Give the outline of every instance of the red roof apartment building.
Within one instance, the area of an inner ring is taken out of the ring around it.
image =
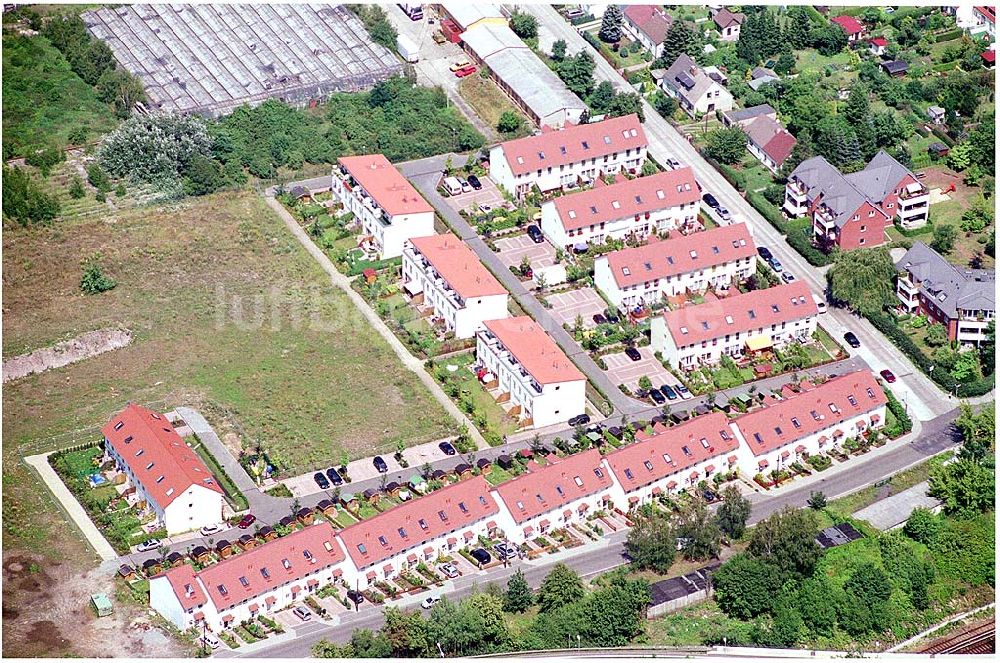
[[[806,283],[797,281],[763,290],[759,290],[667,311],[651,320],[651,344],[653,349],[662,353],[663,360],[680,369],[691,370],[703,364],[715,364],[724,354],[734,358],[795,342],[807,342],[816,329],[818,308]]]

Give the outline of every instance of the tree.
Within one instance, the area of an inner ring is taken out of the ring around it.
[[[696,496],[683,507],[679,515],[676,530],[677,539],[680,543],[682,553],[686,559],[701,560],[717,557],[719,553],[721,544],[721,532],[704,499]]]
[[[842,115],[832,115],[823,118],[815,127],[815,147],[818,153],[825,157],[834,165],[841,169],[853,172],[864,166],[864,154],[857,134],[853,126]]]
[[[136,103],[147,101],[144,88],[140,79],[125,69],[111,69],[102,74],[96,85],[98,97],[106,103],[111,104],[115,111],[115,115],[122,119],[129,118]]]
[[[56,196],[44,190],[37,180],[20,167],[8,168],[5,164],[2,169],[2,207],[4,219],[9,219],[23,226],[48,223],[59,214],[60,204]]]
[[[805,48],[811,44],[810,35],[812,25],[811,20],[807,11],[804,6],[791,6],[786,13],[788,21],[786,27],[785,36],[796,50]]]
[[[373,41],[389,49],[395,49],[398,34],[382,7],[377,5],[352,5],[353,10],[363,22]]]
[[[497,130],[502,134],[510,135],[518,133],[523,129],[524,123],[522,116],[513,110],[509,109],[502,112],[497,124]]]
[[[677,548],[677,540],[668,517],[660,511],[653,511],[647,515],[636,514],[633,526],[629,531],[625,545],[626,552],[636,568],[644,570],[651,570],[661,573],[667,572],[675,559]]]
[[[762,560],[753,558],[745,554],[738,554],[723,564],[714,574],[712,580],[715,593],[715,599],[722,611],[730,617],[746,620],[769,612],[783,581],[776,566]]]
[[[82,199],[85,195],[85,190],[81,179],[77,174],[73,179],[69,191],[70,197],[74,199]]]
[[[840,26],[828,23],[822,26],[815,26],[810,29],[810,40],[812,44],[819,52],[823,56],[830,57],[842,51],[848,44],[848,39],[846,34]]]
[[[930,347],[940,347],[946,345],[948,342],[948,336],[946,327],[939,323],[933,323],[928,326],[925,336],[925,343]]]
[[[746,524],[751,512],[751,505],[750,500],[743,496],[737,487],[729,484],[722,492],[722,503],[718,508],[716,517],[719,529],[731,539],[739,539],[743,534],[746,528]]]
[[[741,128],[736,126],[727,128],[721,128],[710,131],[706,136],[706,143],[705,152],[707,156],[723,164],[735,164],[742,160],[746,149],[747,139],[746,135]]]
[[[787,50],[781,53],[774,67],[775,72],[781,75],[786,75],[792,72],[796,65],[794,54]]]
[[[992,403],[988,404],[977,413],[966,403],[961,403],[960,408],[960,414],[955,423],[963,438],[963,444],[959,451],[959,458],[981,463],[988,459],[992,459],[995,440],[995,411]]]
[[[200,154],[195,154],[185,172],[184,189],[188,195],[203,195],[214,192],[223,186],[225,182],[221,167],[215,160]]]
[[[622,37],[622,28],[624,21],[624,15],[621,6],[614,4],[610,4],[605,11],[602,20],[598,35],[600,39],[606,43],[616,43],[620,41]]]
[[[971,517],[993,508],[995,492],[995,473],[992,469],[968,459],[960,459],[953,463],[932,469],[930,477],[930,487],[928,493],[942,501],[946,513],[962,517]]]
[[[477,592],[462,602],[461,607],[465,615],[464,621],[474,638],[467,655],[474,655],[499,652],[509,648],[511,637],[504,616],[504,599],[498,596],[487,593]]]
[[[930,246],[937,251],[944,254],[950,253],[954,246],[957,236],[957,231],[955,225],[945,224],[936,224],[933,230],[933,237]]]
[[[696,55],[700,47],[698,36],[694,32],[688,25],[686,21],[680,20],[674,20],[665,37],[663,43],[663,50],[660,61],[664,67],[669,67],[682,53],[692,56]]]
[[[812,632],[821,636],[827,636],[831,635],[836,624],[837,615],[835,605],[830,599],[832,592],[826,580],[821,576],[804,580],[799,589],[796,599],[796,606],[805,623]]]
[[[510,29],[522,39],[531,39],[538,37],[538,23],[535,15],[520,11],[515,11],[510,18]]]
[[[635,113],[638,117],[640,122],[644,122],[644,111],[641,96],[637,93],[628,93],[618,92],[612,99],[607,111],[608,117],[620,117]]]
[[[657,90],[653,97],[652,104],[657,113],[665,118],[669,118],[673,115],[677,108],[677,101],[660,90]]]
[[[839,253],[832,268],[826,273],[832,297],[835,301],[843,303],[855,311],[862,314],[875,313],[896,302],[893,284],[896,270],[887,248],[879,247],[871,249],[859,249]]]
[[[971,165],[973,149],[970,143],[963,142],[951,148],[948,154],[946,161],[947,165],[954,170],[958,171],[962,171],[966,169]]]
[[[821,551],[815,541],[817,529],[815,517],[813,512],[787,507],[757,524],[753,529],[747,551],[751,556],[774,564],[784,575],[801,578],[810,576],[820,556]]]
[[[803,618],[790,597],[783,600],[779,600],[773,615],[772,636],[775,643],[780,647],[788,648],[792,647],[801,639],[805,626]]]
[[[820,491],[815,491],[810,493],[810,496],[807,503],[810,508],[816,511],[824,509],[827,505],[827,499],[824,493]]]
[[[881,568],[870,562],[865,562],[854,570],[844,585],[844,590],[869,608],[875,608],[888,601],[892,591],[892,585],[887,575]]]
[[[589,104],[593,110],[600,114],[608,111],[616,95],[616,92],[611,82],[607,81],[603,81],[596,86],[588,99]]]
[[[564,39],[559,39],[552,44],[552,59],[558,62],[566,58],[567,45]]]
[[[166,179],[177,179],[187,169],[195,155],[210,156],[213,141],[208,134],[204,121],[198,118],[178,115],[159,115],[132,116],[105,138],[97,156],[99,164],[113,177],[127,177],[140,181],[152,183]]]
[[[595,84],[593,73],[597,65],[588,51],[582,50],[574,56],[566,58],[557,64],[556,72],[571,91],[583,98],[589,95]]]
[[[928,545],[934,540],[941,529],[941,522],[939,517],[928,509],[923,507],[917,507],[910,515],[902,529],[905,535],[919,542]]]
[[[415,658],[424,656],[429,652],[428,647],[426,623],[420,614],[412,612],[405,613],[395,606],[385,607],[385,622],[379,634],[389,642],[391,649],[391,656],[395,658]]]
[[[83,266],[83,273],[80,283],[80,290],[86,294],[97,294],[109,291],[113,289],[117,286],[117,281],[112,278],[105,275],[100,264],[101,258],[99,253],[95,253],[85,260]]]
[[[575,571],[564,563],[558,563],[549,573],[543,581],[538,594],[538,603],[540,607],[540,612],[547,612],[577,601],[583,598],[585,594],[583,582]]]
[[[504,611],[511,612],[521,613],[528,609],[534,602],[534,596],[532,591],[526,580],[522,570],[518,569],[510,578],[507,585],[507,591],[504,598]]]

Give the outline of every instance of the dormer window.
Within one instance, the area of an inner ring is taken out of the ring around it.
[[[777,426],[773,428],[775,429],[774,430],[776,434],[776,435],[781,436],[783,433],[781,428]]]
[[[755,440],[758,444],[763,444],[763,439],[760,433],[756,431],[753,435],[753,436]]]
[[[847,396],[849,402],[852,406],[857,407],[858,403],[856,399],[853,394]]]
[[[459,502],[459,506],[460,510],[463,514],[468,514],[469,512],[468,508],[464,502]]]
[[[439,510],[441,511],[438,511],[438,515],[441,521],[443,522],[447,522],[448,518],[446,514],[443,510]]]
[[[634,479],[633,473],[630,469],[626,469],[625,468],[624,473],[627,479],[632,480]]]
[[[868,395],[871,399],[875,399],[875,394],[873,390],[874,389],[868,388],[866,390]]]
[[[543,504],[546,502],[545,501],[541,494],[536,494],[536,499],[539,504]]]
[[[620,209],[620,205],[619,201],[615,200],[613,201],[612,202],[612,207],[615,209]]]
[[[650,460],[645,460],[643,463],[647,470],[649,471],[653,471],[653,466]]]
[[[422,530],[426,530],[428,529],[428,525],[426,521],[426,520],[421,518],[421,519],[417,520],[419,525]]]
[[[579,487],[583,487],[583,481],[580,476],[575,476],[574,479],[574,483]]]
[[[622,272],[624,276],[629,276],[631,273],[630,269],[627,267],[622,267]]]
[[[664,461],[669,464],[672,464],[673,462],[669,454],[665,453],[664,452],[663,457]]]
[[[791,421],[794,427],[797,429],[801,428],[801,425],[799,420],[797,417],[793,417],[792,416]]]
[[[157,485],[158,484],[161,483],[164,479],[165,478],[164,475],[160,475],[156,480]]]
[[[697,259],[697,253],[695,250],[691,250],[689,256],[690,254],[691,259]]]
[[[404,539],[407,538],[407,534],[404,528],[401,527],[397,529],[397,533],[398,533],[400,537]]]
[[[357,547],[359,551],[362,555],[367,555],[367,550],[365,544],[361,543],[359,543]],[[287,562],[287,560],[283,560],[283,562]],[[289,568],[289,565],[284,568]]]
[[[594,473],[597,478],[602,479],[604,476],[602,470],[599,468],[595,468]],[[582,481],[581,481],[577,484],[582,486]]]
[[[239,576],[239,581],[244,588],[248,588],[249,587],[249,583],[248,579],[244,576]]]
[[[517,508],[521,511],[526,511],[525,507],[522,501],[517,501],[516,504]]]
[[[133,440],[134,439],[132,435],[128,435],[124,440],[125,444],[130,444]]]
[[[577,216],[575,211],[573,210],[569,210],[568,213],[568,217],[571,219],[575,219],[576,217]]]
[[[721,430],[720,429],[719,434],[722,440],[729,440],[730,438],[729,432],[725,430]]]
[[[268,569],[265,567],[261,567],[260,572],[261,576],[266,580],[270,579],[270,574]]]
[[[682,446],[682,452],[687,456],[692,456],[692,454],[688,446],[684,445],[686,446]]]
[[[217,587],[218,590],[221,596],[228,596],[228,590],[225,586],[224,584],[218,584]]]
[[[118,431],[122,429],[124,425],[124,421],[120,421],[115,424],[114,429],[116,431]]]
[[[774,304],[772,304],[771,309],[773,313],[779,313],[780,311],[780,309],[778,305]]]
[[[703,448],[708,449],[710,448],[710,444],[706,438],[702,438],[701,437],[700,442]]]

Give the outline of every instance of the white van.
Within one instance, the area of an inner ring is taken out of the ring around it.
[[[444,180],[444,186],[450,195],[460,195],[463,191],[461,183],[456,177],[446,177]]]
[[[818,313],[822,314],[827,312],[827,304],[824,298],[814,293],[812,296],[817,307]]]
[[[221,642],[217,636],[210,632],[206,632],[201,638],[202,642],[208,647],[213,650],[220,648]]]

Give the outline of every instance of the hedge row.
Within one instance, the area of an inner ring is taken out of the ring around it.
[[[755,192],[748,192],[745,197],[752,206],[780,232],[784,235],[788,235],[789,230],[787,221],[778,209],[767,200],[761,193]]]
[[[905,409],[899,402],[892,391],[883,385],[883,390],[887,398],[887,407],[894,416],[896,420],[896,427],[892,430],[886,429],[885,432],[889,437],[894,438],[904,434],[909,433],[912,429],[913,424],[912,420],[908,415]]]
[[[704,150],[698,150],[705,160],[724,176],[731,185],[741,192],[746,191],[746,178],[742,173],[730,166],[719,162],[705,153]]]
[[[977,381],[959,384],[951,374],[944,370],[930,371],[933,363],[907,335],[897,325],[892,315],[882,312],[866,314],[866,317],[872,325],[891,340],[924,374],[929,376],[937,385],[950,394],[955,394],[957,385],[957,396],[963,398],[980,396],[989,392],[994,388],[995,380],[995,374]]]
[[[960,38],[964,31],[960,28],[954,28],[954,29],[947,31],[941,33],[935,36],[935,42],[939,43],[956,39]]]

